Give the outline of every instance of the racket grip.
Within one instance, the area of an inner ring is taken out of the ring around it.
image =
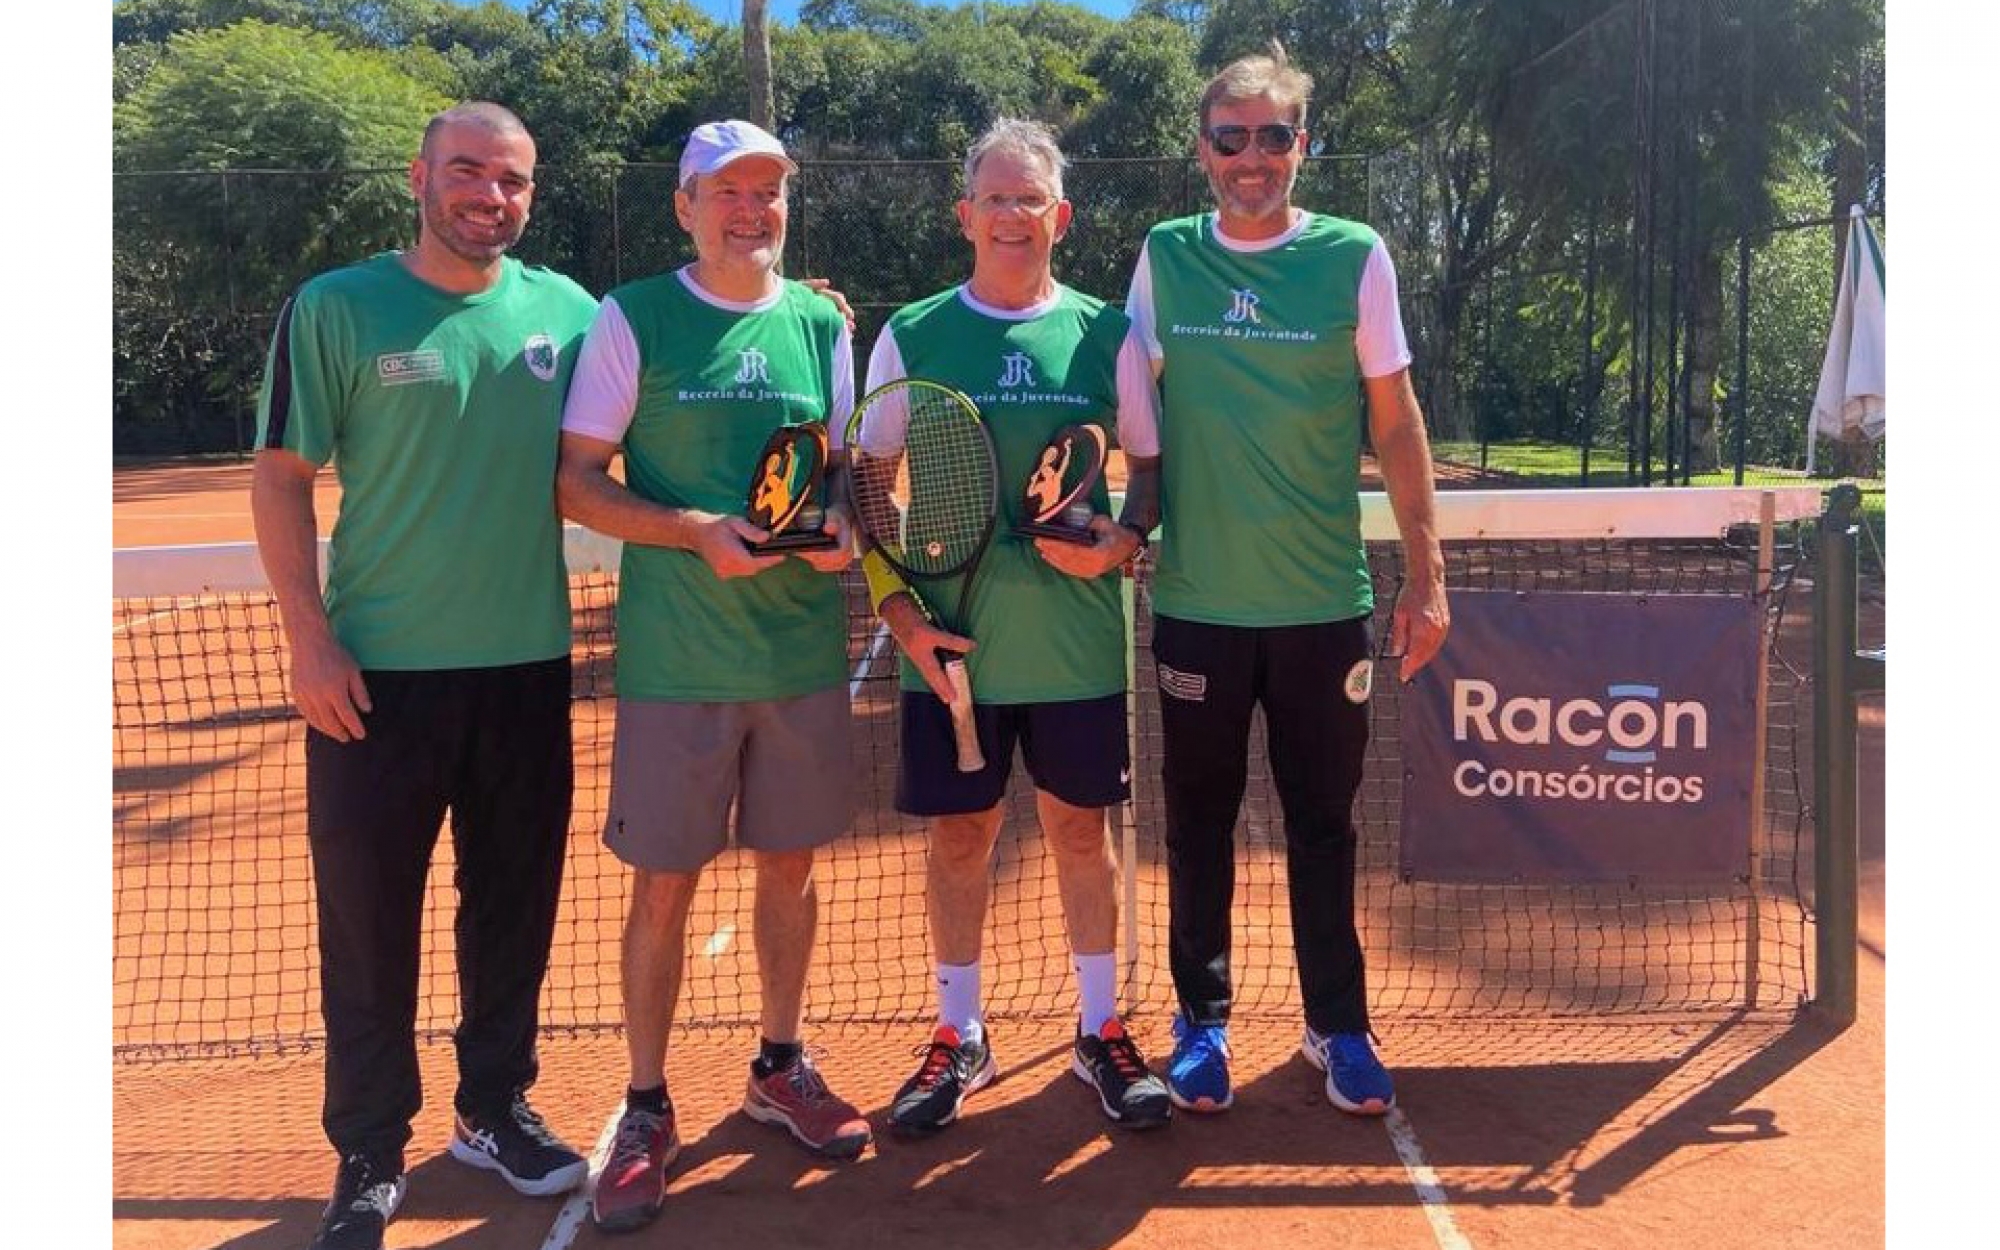
[[[977,727],[973,712],[973,698],[968,671],[963,657],[955,654],[945,660],[944,667],[954,692],[949,706],[957,750],[957,769],[964,774],[982,771],[987,766],[979,745]]]

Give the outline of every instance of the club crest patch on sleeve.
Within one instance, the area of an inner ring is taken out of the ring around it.
[[[1343,682],[1343,692],[1350,702],[1358,705],[1366,702],[1371,697],[1373,664],[1370,659],[1364,658],[1357,661],[1349,670]]]

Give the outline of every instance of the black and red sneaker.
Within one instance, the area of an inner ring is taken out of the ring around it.
[[[915,1049],[922,1061],[916,1073],[899,1088],[888,1118],[891,1128],[909,1134],[926,1134],[940,1131],[958,1118],[965,1098],[995,1080],[999,1072],[983,1031],[973,1040],[965,1042],[951,1025],[939,1025],[928,1044]]]
[[[1171,1119],[1171,1104],[1165,1084],[1151,1072],[1119,1019],[1112,1017],[1095,1036],[1079,1032],[1074,1048],[1073,1073],[1095,1090],[1106,1117],[1125,1128],[1142,1129],[1164,1126]]]

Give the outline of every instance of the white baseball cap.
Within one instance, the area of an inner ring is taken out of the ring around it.
[[[797,173],[799,167],[789,158],[780,140],[748,121],[731,119],[699,125],[691,133],[679,162],[679,185],[685,186],[692,177],[715,174],[737,160],[751,156],[764,156],[776,160],[788,174]]]

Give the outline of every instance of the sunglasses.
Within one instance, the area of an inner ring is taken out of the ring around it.
[[[1235,157],[1247,148],[1253,135],[1260,151],[1266,155],[1279,156],[1293,150],[1302,128],[1286,123],[1270,123],[1253,127],[1240,125],[1221,125],[1210,128],[1206,133],[1208,141],[1220,156]]]

